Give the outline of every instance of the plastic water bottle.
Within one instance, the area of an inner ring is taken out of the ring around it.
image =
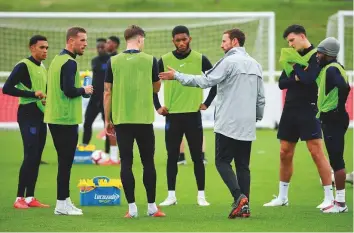
[[[83,85],[85,86],[92,85],[92,78],[89,76],[85,76],[84,79]]]
[[[93,85],[92,84],[92,78],[89,76],[85,76],[83,82],[83,86]],[[89,94],[86,94],[82,97],[87,98],[88,98],[92,95]]]

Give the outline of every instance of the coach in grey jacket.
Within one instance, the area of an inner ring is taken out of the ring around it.
[[[243,217],[249,217],[250,215],[248,200],[250,187],[250,172],[249,167],[251,147],[252,141],[256,139],[256,122],[262,119],[264,110],[265,102],[262,74],[262,67],[257,61],[247,54],[243,46],[245,41],[245,35],[240,29],[233,29],[224,32],[221,47],[225,52],[225,56],[217,62],[212,69],[201,75],[191,75],[180,73],[172,69],[167,72],[160,73],[160,78],[164,80],[177,79],[182,85],[195,87],[206,88],[217,85],[217,100],[215,108],[215,125],[214,130],[216,134],[216,167],[223,180],[228,187],[234,199],[233,208],[228,218]],[[237,177],[232,169],[231,163],[234,158],[236,167]]]

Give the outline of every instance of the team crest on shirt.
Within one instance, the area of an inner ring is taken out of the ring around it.
[[[101,64],[101,70],[107,70],[107,65],[108,64],[105,63]]]

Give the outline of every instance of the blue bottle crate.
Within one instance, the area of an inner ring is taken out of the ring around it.
[[[109,182],[109,178],[104,176],[99,176],[94,178],[93,179],[94,184],[95,182],[96,187],[88,187],[87,186],[85,190],[80,190],[80,205],[83,206],[111,206],[120,205],[121,199],[121,193],[120,189],[116,187],[106,186],[98,186],[98,180],[101,179],[105,179]]]

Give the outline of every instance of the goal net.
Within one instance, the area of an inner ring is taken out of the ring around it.
[[[48,58],[44,62],[47,68],[55,55],[59,53],[65,45],[66,30],[73,26],[81,26],[87,30],[88,38],[88,46],[83,56],[77,58],[78,64],[81,71],[90,70],[91,59],[96,56],[95,40],[100,37],[106,38],[112,35],[118,36],[122,39],[119,51],[125,50],[124,31],[129,25],[136,24],[142,27],[146,32],[145,46],[144,51],[158,58],[164,54],[175,49],[173,45],[171,31],[176,25],[184,25],[188,27],[192,38],[191,47],[208,57],[213,64],[224,55],[220,47],[222,34],[226,30],[237,27],[244,31],[246,35],[245,47],[248,53],[262,65],[265,77],[270,82],[274,82],[274,55],[275,49],[274,12],[242,12],[224,13],[220,12],[206,13],[181,13],[177,12],[173,13],[73,13],[52,13],[0,12],[0,49],[3,53],[0,57],[0,75],[3,82],[16,63],[23,58],[29,55],[27,46],[29,38],[37,33],[47,37],[49,44]],[[212,125],[213,115],[213,106],[203,114],[204,126]],[[16,98],[11,98],[14,102],[6,105],[17,108],[17,102]],[[0,106],[0,124],[3,120],[4,108]],[[156,121],[159,122],[164,119],[157,116]],[[164,93],[159,93],[161,100]],[[2,105],[4,101],[0,101],[0,105]],[[96,120],[101,121],[99,116]]]
[[[339,12],[329,17],[327,26],[327,30],[326,37],[334,37],[338,39],[340,43],[340,50],[338,56],[338,62],[342,64],[345,68],[351,85],[351,91],[348,97],[347,103],[346,104],[346,108],[349,114],[350,120],[350,127],[353,127],[353,95],[354,73],[354,69],[353,64],[354,66],[353,52],[354,54],[353,47],[354,42],[353,29],[354,31],[353,25],[354,11],[339,11]]]
[[[338,56],[338,61],[345,67],[347,71],[353,71],[353,45],[354,41],[353,32],[353,21],[354,11],[339,11],[339,12],[329,17],[327,26],[327,30],[326,37],[334,37],[338,39],[340,43],[341,47]]]

